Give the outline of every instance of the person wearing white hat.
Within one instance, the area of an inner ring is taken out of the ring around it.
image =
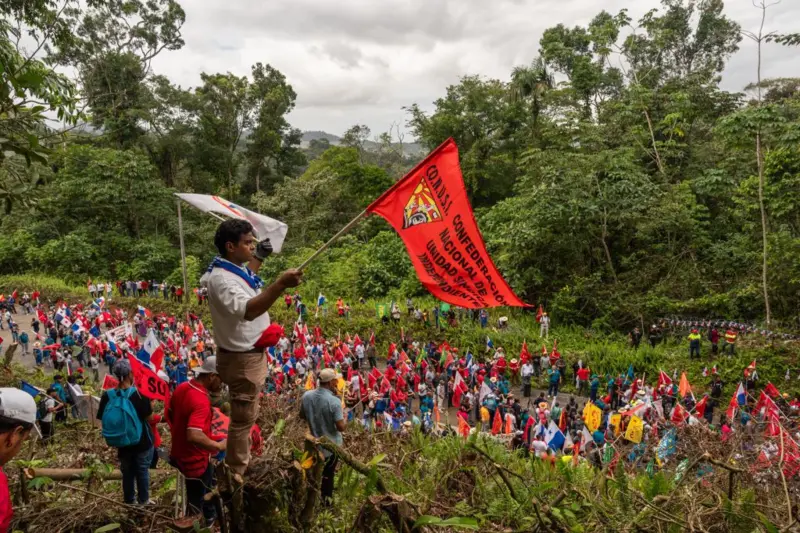
[[[343,445],[342,433],[345,429],[345,422],[342,410],[341,399],[336,395],[338,383],[335,371],[327,367],[319,373],[319,385],[317,389],[307,391],[303,394],[300,414],[301,418],[307,421],[311,432],[314,437],[325,437],[335,444],[341,446]],[[334,486],[334,476],[337,463],[337,455],[325,449],[320,450],[325,457],[325,464],[323,469],[321,485],[321,495],[323,504],[327,506],[331,505]]]
[[[37,408],[32,396],[24,391],[14,388],[0,388],[0,532],[9,531],[13,513],[7,478],[2,467],[18,454],[24,441],[27,439],[35,425]]]

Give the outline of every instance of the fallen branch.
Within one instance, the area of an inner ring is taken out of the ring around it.
[[[71,481],[84,480],[91,476],[95,476],[103,480],[122,480],[122,474],[120,470],[116,469],[109,472],[87,469],[70,469],[48,468],[26,468],[23,470],[27,479],[32,479],[38,477],[47,477],[55,481]],[[175,470],[168,470],[161,469],[157,470],[150,470],[150,476],[163,475],[170,475],[175,473]]]
[[[354,457],[348,452],[325,437],[316,438],[307,433],[305,439],[335,454],[346,464],[361,474],[367,477],[372,476],[373,469]],[[376,474],[376,488],[380,493],[385,494],[389,493],[381,476]]]

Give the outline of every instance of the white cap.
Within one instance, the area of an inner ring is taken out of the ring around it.
[[[205,360],[201,366],[195,368],[194,371],[195,375],[198,375],[206,373],[217,373],[216,356],[210,356]]]
[[[37,407],[33,397],[28,393],[16,388],[0,388],[0,416],[4,417],[11,420],[31,424],[35,424]]]

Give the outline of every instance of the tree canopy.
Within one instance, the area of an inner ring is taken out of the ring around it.
[[[763,79],[754,61],[751,84],[734,93],[720,88],[721,73],[744,37],[758,42],[761,63],[769,62],[771,47],[798,45],[797,34],[751,33],[724,14],[722,1],[662,0],[662,5],[635,21],[625,12],[599,12],[586,26],[553,25],[540,38],[538,54],[500,80],[470,73],[443,91],[430,113],[413,101],[406,107],[409,133],[429,150],[453,136],[459,147],[465,184],[490,253],[515,290],[530,303],[546,303],[561,319],[616,328],[668,313],[789,321],[800,303],[800,77]],[[286,76],[270,64],[257,62],[247,74],[204,72],[198,87],[182,88],[151,68],[153,57],[181,48],[184,12],[175,0],[121,1],[42,0],[0,5],[0,200],[7,215],[0,222],[0,268],[7,272],[37,271],[54,273],[77,282],[89,276],[180,278],[173,191],[216,194],[286,222],[290,228],[284,254],[267,262],[265,276],[301,262],[417,162],[405,151],[400,129],[374,134],[363,123],[352,126],[336,144],[322,137],[303,146],[301,133],[288,122],[298,96]],[[382,220],[369,217],[308,272],[313,284],[346,297],[417,294],[421,289],[401,242]],[[191,210],[183,210],[193,280],[214,253],[212,237],[216,222]],[[34,49],[22,45],[22,35],[37,42]]]

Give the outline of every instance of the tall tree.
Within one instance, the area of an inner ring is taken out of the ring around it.
[[[248,164],[248,177],[254,181],[254,192],[260,192],[263,184],[267,193],[271,193],[275,183],[282,180],[284,176],[291,175],[306,162],[299,148],[301,131],[291,128],[285,116],[294,109],[296,95],[283,74],[272,66],[258,63],[252,67],[252,82],[249,89],[254,121],[253,130],[248,137],[245,156]]]

